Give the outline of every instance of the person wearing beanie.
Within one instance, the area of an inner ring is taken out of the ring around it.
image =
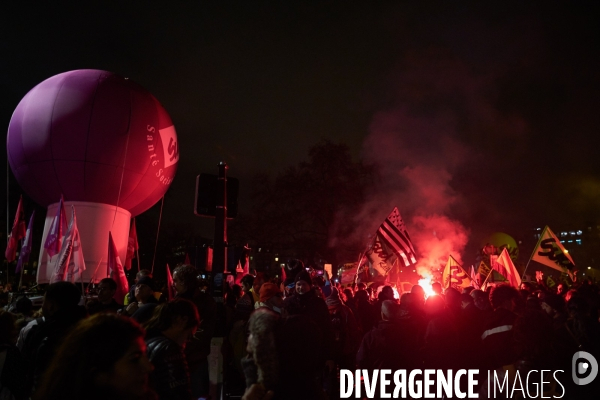
[[[330,371],[334,371],[334,364],[332,356],[333,336],[333,332],[331,326],[331,322],[327,306],[324,300],[317,295],[311,286],[311,279],[310,275],[306,270],[302,270],[296,276],[294,280],[295,284],[295,293],[284,300],[283,305],[283,316],[303,315],[309,318],[320,328],[323,339],[323,345],[321,348],[322,361],[327,364]]]
[[[328,308],[330,319],[334,337],[333,350],[333,359],[337,367],[341,369],[354,369],[355,365],[355,355],[359,347],[362,334],[354,315],[351,309],[343,303],[337,288],[333,287],[330,296],[326,298],[326,304]],[[329,383],[327,381],[328,393],[338,389],[335,373]]]
[[[283,300],[280,294],[281,293],[279,289],[276,284],[269,282],[265,282],[261,287],[259,295],[259,302],[255,303],[255,308],[266,307],[279,314],[282,312]]]

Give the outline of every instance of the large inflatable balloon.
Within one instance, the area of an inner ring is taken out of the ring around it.
[[[18,182],[31,198],[43,206],[49,206],[43,243],[60,197],[64,196],[66,206],[75,204],[83,251],[88,265],[88,279],[91,268],[102,271],[106,261],[100,259],[100,246],[105,259],[108,240],[107,229],[111,231],[119,252],[124,261],[130,217],[140,214],[159,201],[169,187],[175,175],[179,154],[176,132],[170,117],[158,101],[145,89],[128,79],[109,72],[97,70],[76,70],[53,76],[34,87],[20,102],[14,112],[9,125],[7,140],[8,160]],[[41,253],[37,281],[44,283],[41,270],[50,259]],[[97,256],[92,256],[95,246],[99,246]],[[83,227],[89,223],[99,227]]]
[[[514,238],[509,235],[505,233],[500,232],[496,232],[491,235],[482,243],[482,247],[487,244],[491,244],[497,248],[499,253],[505,248],[506,248],[512,260],[515,261],[517,260],[519,253],[518,245]]]

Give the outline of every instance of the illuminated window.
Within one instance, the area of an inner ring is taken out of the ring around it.
[[[571,236],[575,236],[576,234],[576,232],[575,231],[571,231],[570,234]]]
[[[562,232],[560,233],[561,237],[567,236],[568,234],[568,232]]]
[[[582,231],[580,230],[578,230],[577,233],[577,235],[582,235]]]
[[[579,246],[580,245],[582,244],[582,240],[581,239],[577,239],[576,242]]]
[[[573,243],[573,240],[568,240],[568,243]]]

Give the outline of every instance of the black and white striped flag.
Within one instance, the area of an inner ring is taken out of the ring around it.
[[[390,214],[384,221],[378,229],[377,234],[382,242],[399,258],[403,260],[404,265],[408,266],[416,264],[415,251],[408,232],[397,208],[395,206]]]

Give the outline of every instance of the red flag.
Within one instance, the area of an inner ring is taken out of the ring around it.
[[[127,251],[125,267],[127,270],[131,270],[132,259],[136,258],[135,253],[139,248],[135,219],[133,219],[131,227],[129,234]]]
[[[35,209],[30,218],[26,233],[25,239],[22,245],[15,273],[19,273],[26,263],[28,263],[32,247],[32,231],[33,223],[35,215]]]
[[[167,263],[166,266],[166,274],[167,278],[168,294],[168,300],[170,301],[174,299],[174,295],[173,290],[174,292],[174,286],[173,279],[171,274],[169,265]]]
[[[7,246],[5,252],[5,256],[8,262],[13,262],[16,258],[16,252],[18,244],[18,241],[25,237],[27,228],[26,225],[24,212],[22,204],[22,196],[21,196],[17,209],[13,225]]]
[[[111,232],[109,232],[108,255],[107,261],[108,271],[111,277],[117,284],[117,288],[114,297],[117,302],[122,304],[125,296],[129,290],[128,282],[125,275],[123,266],[114,243]]]
[[[519,289],[521,283],[521,279],[518,272],[515,267],[506,248],[505,247],[497,260],[493,263],[492,268],[502,275],[507,279],[511,286]]]
[[[61,242],[63,237],[66,233],[67,227],[67,221],[66,214],[64,206],[63,197],[61,197],[57,211],[57,214],[53,220],[45,242],[44,247],[50,257],[54,256],[56,254],[60,252],[61,246]]]

